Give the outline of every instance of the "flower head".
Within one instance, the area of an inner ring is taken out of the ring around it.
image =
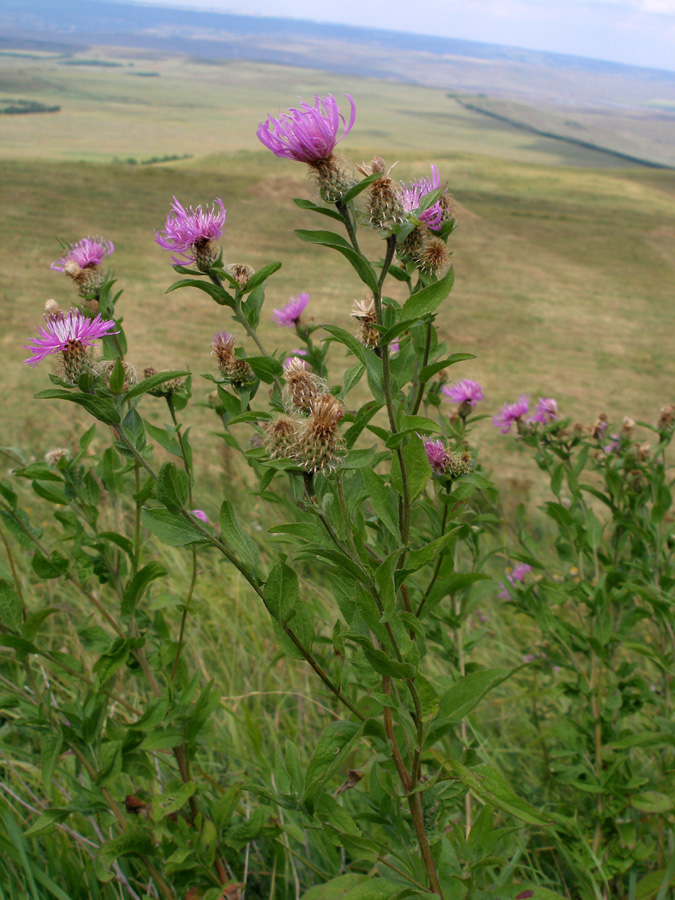
[[[83,238],[76,243],[69,245],[67,253],[61,258],[51,264],[51,269],[56,271],[65,272],[69,274],[79,274],[79,270],[101,265],[103,259],[114,252],[114,246],[112,242],[105,240],[101,236]]]
[[[535,413],[527,420],[531,423],[538,423],[545,425],[557,419],[557,403],[555,399],[551,398],[542,398],[540,397],[535,407]]]
[[[67,356],[76,354],[81,356],[83,349],[94,345],[96,340],[110,333],[119,333],[111,331],[115,326],[114,320],[103,320],[99,314],[93,319],[76,310],[72,309],[67,315],[45,315],[45,326],[37,327],[38,337],[31,340],[24,348],[29,350],[32,355],[23,362],[30,366],[35,366],[48,356],[60,352]]]
[[[431,467],[435,474],[439,475],[443,475],[450,460],[450,455],[446,449],[442,440],[427,440],[423,442],[426,453]]]
[[[531,566],[525,563],[519,563],[511,570],[506,572],[506,578],[510,585],[515,587],[518,584],[524,583],[527,575],[531,570]],[[500,582],[501,591],[497,594],[498,598],[507,601],[511,600],[511,595],[507,586],[502,582]]]
[[[192,515],[199,520],[206,524],[210,524],[209,518],[205,512],[199,509],[192,509]]]
[[[439,170],[435,165],[431,165],[431,177],[423,177],[412,182],[408,185],[403,185],[402,201],[405,212],[409,213],[418,209],[423,197],[436,190],[441,186]],[[420,213],[419,219],[432,230],[440,230],[444,217],[444,204],[439,200]]]
[[[493,424],[500,429],[503,434],[509,433],[513,424],[518,422],[528,413],[529,407],[529,399],[527,395],[521,395],[515,403],[511,404],[505,404],[497,414],[493,418]]]
[[[442,393],[459,404],[474,408],[484,399],[482,387],[480,383],[467,379],[465,379],[453,385],[442,387]]]
[[[356,111],[354,102],[349,95],[345,95],[351,104],[351,116],[348,124],[340,113],[338,105],[333,96],[320,97],[316,94],[314,107],[301,100],[300,108],[294,108],[276,118],[270,115],[259,126],[257,133],[259,140],[278,157],[290,159],[311,164],[330,158],[337,143],[345,137],[353,127]],[[341,122],[343,126],[343,135],[338,137]]]
[[[275,322],[277,325],[285,327],[295,327],[299,321],[303,312],[309,303],[309,294],[306,292],[302,292],[295,298],[291,298],[290,302],[280,309],[274,309]]]
[[[174,196],[171,209],[167,216],[164,233],[155,232],[156,243],[162,248],[171,252],[174,264],[181,265],[195,262],[199,268],[205,271],[217,260],[218,256],[211,243],[220,238],[225,226],[226,212],[223,201],[216,197],[211,210],[202,208],[201,204],[194,210],[191,206],[186,210]],[[220,212],[216,208],[216,204],[220,207]]]
[[[286,357],[283,364],[283,368],[286,369],[296,364],[293,361],[299,357],[303,357],[307,355],[307,350],[302,348],[294,349],[290,351],[290,356]],[[303,360],[304,368],[309,371],[311,367],[309,363]]]

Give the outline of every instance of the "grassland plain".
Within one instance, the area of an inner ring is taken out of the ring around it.
[[[202,61],[121,51],[109,58],[126,61],[124,67],[66,66],[57,58],[0,57],[0,94],[60,104],[61,113],[3,117],[0,178],[4,259],[0,284],[6,393],[3,416],[3,443],[20,443],[39,454],[48,442],[67,442],[74,428],[72,413],[27,402],[32,392],[45,385],[45,372],[21,367],[22,345],[39,319],[45,298],[53,296],[66,306],[72,297],[68,279],[48,269],[58,252],[56,237],[74,240],[85,234],[101,233],[117,244],[112,263],[125,290],[124,308],[132,361],[139,366],[187,365],[195,372],[210,370],[209,336],[228,322],[203,294],[163,294],[173,277],[167,256],[154,243],[153,230],[162,226],[172,194],[193,205],[221,195],[228,209],[225,259],[259,265],[278,259],[284,267],[270,284],[263,336],[268,344],[291,349],[293,336],[271,325],[271,310],[302,290],[310,291],[314,320],[347,323],[352,299],[362,294],[358,281],[331,252],[311,253],[291,236],[293,227],[322,227],[292,204],[293,196],[310,196],[302,166],[276,159],[259,147],[254,131],[264,115],[317,92],[352,93],[358,105],[357,125],[343,148],[354,162],[381,153],[404,179],[421,174],[435,161],[460,204],[460,226],[452,239],[457,284],[439,319],[451,348],[475,352],[478,360],[463,366],[462,375],[483,381],[490,411],[522,390],[557,396],[563,412],[587,421],[602,407],[611,415],[652,419],[658,406],[671,401],[675,361],[672,355],[675,213],[675,173],[620,166],[604,154],[524,133],[461,108],[444,91],[244,62],[208,65]],[[132,165],[113,161],[187,154],[194,158],[162,165]],[[488,446],[497,446],[488,424],[483,427]],[[132,77],[146,71],[159,71],[159,77]],[[378,237],[372,236],[371,253],[379,253]]]

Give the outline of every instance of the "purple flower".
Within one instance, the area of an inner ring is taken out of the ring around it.
[[[403,185],[402,201],[405,212],[409,213],[417,210],[423,198],[428,194],[436,190],[441,186],[439,170],[435,165],[431,165],[431,177],[423,177],[412,182],[408,185]],[[419,214],[419,219],[431,229],[436,230],[440,229],[443,221],[443,211],[440,201],[438,201]]]
[[[280,309],[273,310],[276,324],[285,327],[295,327],[309,302],[309,294],[306,292],[302,292],[295,298],[291,298],[290,302]]]
[[[557,403],[555,399],[551,398],[542,398],[540,397],[535,407],[535,413],[527,420],[531,423],[538,423],[545,425],[557,419]]]
[[[459,404],[466,404],[474,409],[477,404],[483,400],[483,392],[480,383],[465,379],[451,386],[443,386],[442,393],[449,397]]]
[[[511,572],[507,573],[506,577],[513,586],[517,583],[524,583],[526,576],[531,570],[531,566],[525,563],[518,563]]]
[[[61,272],[67,271],[66,266],[74,264],[81,269],[101,265],[103,259],[114,252],[114,244],[100,237],[87,237],[69,246],[68,252],[60,259],[52,263],[50,269]]]
[[[501,599],[505,601],[511,601],[511,596],[509,590],[503,582],[499,582],[501,590],[497,595],[498,599]]]
[[[398,340],[393,340],[389,345],[389,351],[392,355],[395,353],[399,352],[400,347],[399,342]]]
[[[521,395],[515,403],[511,404],[505,404],[497,414],[493,418],[493,424],[500,429],[503,434],[509,433],[513,424],[518,422],[528,413],[529,407],[529,399],[527,395]]]
[[[193,509],[192,512],[193,516],[199,520],[207,524],[211,524],[207,515],[203,510],[197,509]]]
[[[355,121],[356,108],[352,98],[345,94],[351,105],[351,116],[348,125],[339,111],[338,105],[332,94],[322,98],[316,95],[315,105],[311,106],[302,100],[300,109],[293,108],[278,118],[268,115],[267,119],[258,126],[257,135],[260,141],[277,156],[311,164],[330,158],[337,143],[349,133]],[[342,136],[337,137],[341,121],[344,129]]]
[[[450,457],[441,439],[435,441],[431,440],[427,440],[423,442],[428,459],[432,469],[437,475],[443,475],[450,459]]]
[[[606,454],[617,454],[620,452],[621,444],[620,438],[618,434],[611,434],[610,437],[611,439],[609,443],[602,448]]]
[[[23,362],[30,366],[35,366],[49,355],[59,353],[76,353],[85,347],[92,346],[96,340],[109,333],[119,333],[111,331],[115,326],[114,320],[103,320],[99,314],[94,318],[90,318],[73,308],[67,315],[45,315],[46,326],[36,327],[39,336],[23,346],[33,354]]]
[[[536,654],[527,654],[523,656],[523,663],[528,664],[530,664],[536,661]]]
[[[214,261],[212,254],[208,253],[210,243],[220,238],[225,227],[226,212],[223,201],[216,197],[211,210],[202,208],[201,204],[194,210],[191,206],[187,211],[174,195],[171,210],[167,216],[164,233],[155,232],[156,243],[165,250],[171,251],[174,264],[183,265],[200,261],[200,255],[206,251],[210,262]],[[216,204],[221,208],[219,212],[216,208]]]

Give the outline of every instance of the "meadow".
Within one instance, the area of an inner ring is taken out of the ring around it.
[[[626,415],[651,424],[673,399],[673,287],[675,280],[675,171],[624,165],[599,152],[531,135],[466,110],[439,89],[240,62],[218,63],[121,50],[84,55],[82,60],[109,60],[123,65],[63,65],[63,58],[0,55],[0,97],[60,106],[60,112],[2,116],[0,145],[1,247],[0,298],[4,376],[0,444],[21,449],[27,461],[38,461],[54,446],[73,446],[88,420],[85,412],[30,398],[48,385],[44,368],[27,369],[23,348],[50,297],[66,308],[74,297],[71,281],[48,266],[61,255],[58,241],[99,234],[116,243],[110,263],[124,292],[120,305],[132,364],[192,371],[194,398],[204,401],[212,386],[197,374],[217,371],[210,351],[213,332],[230,327],[228,315],[199,290],[164,293],[175,275],[155,240],[174,195],[189,206],[222,198],[227,209],[224,262],[283,265],[270,284],[258,335],[266,346],[290,351],[294,336],[274,325],[270,312],[305,290],[311,295],[307,321],[355,328],[348,314],[364,287],[338,256],[291,239],[293,229],[317,226],[291,200],[315,197],[301,166],[275,158],[260,146],[254,132],[265,115],[317,94],[352,95],[358,120],[342,152],[356,163],[380,154],[404,181],[427,174],[434,162],[458,205],[458,227],[449,239],[456,277],[451,296],[438,311],[437,327],[450,352],[473,353],[477,359],[462,363],[462,376],[482,383],[489,415],[524,392],[556,398],[562,414],[589,426],[601,410],[618,422]],[[276,653],[274,628],[256,605],[241,573],[205,555],[185,655],[205,682],[214,678],[221,695],[214,739],[200,757],[200,775],[269,782],[279,777],[273,756],[280,735],[296,742],[304,759],[326,717],[337,716],[330,695],[314,686],[310,670]],[[47,832],[42,844],[20,832],[35,821],[38,763],[8,740],[2,751],[11,791],[32,801],[3,809],[11,852],[0,887],[9,896],[58,897],[57,884],[68,899],[131,897],[122,883],[103,889],[88,870],[86,886],[76,895],[78,871],[87,870],[87,850],[74,850],[63,830]],[[544,706],[559,696],[547,681],[540,691],[524,674],[490,696],[478,724],[459,740],[523,777],[520,786],[535,803],[543,797],[528,762],[538,731],[520,715],[538,697]],[[346,871],[344,857],[280,809],[290,819],[271,856],[263,844],[241,843],[257,874],[249,896],[298,897],[312,884]],[[190,410],[191,442],[202,447],[199,463],[207,513],[215,518],[217,491],[246,503],[248,526],[261,535],[270,525],[269,510],[244,490],[252,481],[215,435],[212,412],[204,407]],[[473,435],[486,471],[502,491],[508,510],[530,495],[536,504],[547,488],[523,446],[504,440],[487,418],[476,423]],[[466,640],[471,665],[519,665],[538,628],[517,611],[493,615]],[[173,624],[192,575],[189,558],[164,547],[155,556],[170,571],[169,585],[152,600]],[[552,846],[516,840],[512,865],[528,862],[555,891],[566,889],[542,862]],[[670,896],[666,877],[624,893],[638,900]],[[506,535],[491,533],[492,572],[504,570]],[[370,233],[362,246],[373,259],[384,254],[382,238]],[[572,563],[543,548],[544,560],[569,572]],[[31,571],[19,577],[27,594],[41,594]],[[321,611],[322,644],[329,644],[330,616]],[[251,802],[242,796],[236,811],[248,822]],[[364,383],[349,398],[356,410],[366,396]],[[55,616],[53,641],[66,640],[64,626]],[[317,608],[324,602],[329,578],[319,579]],[[65,598],[50,582],[46,591],[58,606]],[[269,564],[274,553],[261,541],[261,558]],[[335,381],[353,361],[339,358]],[[25,508],[39,518],[40,506],[33,497]],[[390,295],[403,303],[403,287],[395,284]],[[309,566],[301,571],[303,588],[312,581]],[[152,409],[147,418],[159,425],[162,413]],[[143,164],[168,155],[179,160]],[[543,887],[534,900],[551,897]]]

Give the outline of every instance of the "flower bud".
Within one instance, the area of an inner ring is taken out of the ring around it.
[[[286,415],[282,414],[278,418],[263,425],[264,444],[272,458],[283,458],[291,456],[297,447],[299,424],[298,420]]]
[[[61,316],[62,312],[60,307],[56,300],[52,299],[48,299],[45,303],[44,310],[45,315],[56,317]]]
[[[307,371],[303,359],[294,357],[284,371],[285,384],[281,394],[285,407],[290,414],[307,413],[311,411],[314,400],[320,396],[329,393],[329,388],[327,382],[315,374]]]
[[[340,421],[344,415],[344,408],[340,401],[331,394],[327,393],[315,398],[312,403],[311,415],[300,423],[297,445],[292,457],[308,472],[315,472],[335,469],[344,449],[344,443],[339,436],[337,431]]]
[[[117,361],[113,360],[97,360],[92,366],[93,372],[98,376],[104,379],[107,387],[110,388],[110,377]],[[136,369],[132,364],[126,361],[121,361],[125,377],[123,388],[124,391],[137,384],[138,380]]]
[[[350,316],[361,323],[360,341],[368,347],[374,348],[378,345],[380,334],[378,330],[373,327],[376,322],[376,310],[374,298],[368,295],[362,299],[358,299],[354,300],[353,310]]]
[[[70,449],[59,447],[58,448],[54,448],[46,453],[44,459],[47,464],[52,467],[56,467],[61,459],[65,458],[69,460],[71,457]]]
[[[225,271],[243,288],[244,288],[255,271],[250,265],[244,264],[230,264],[225,267]]]

